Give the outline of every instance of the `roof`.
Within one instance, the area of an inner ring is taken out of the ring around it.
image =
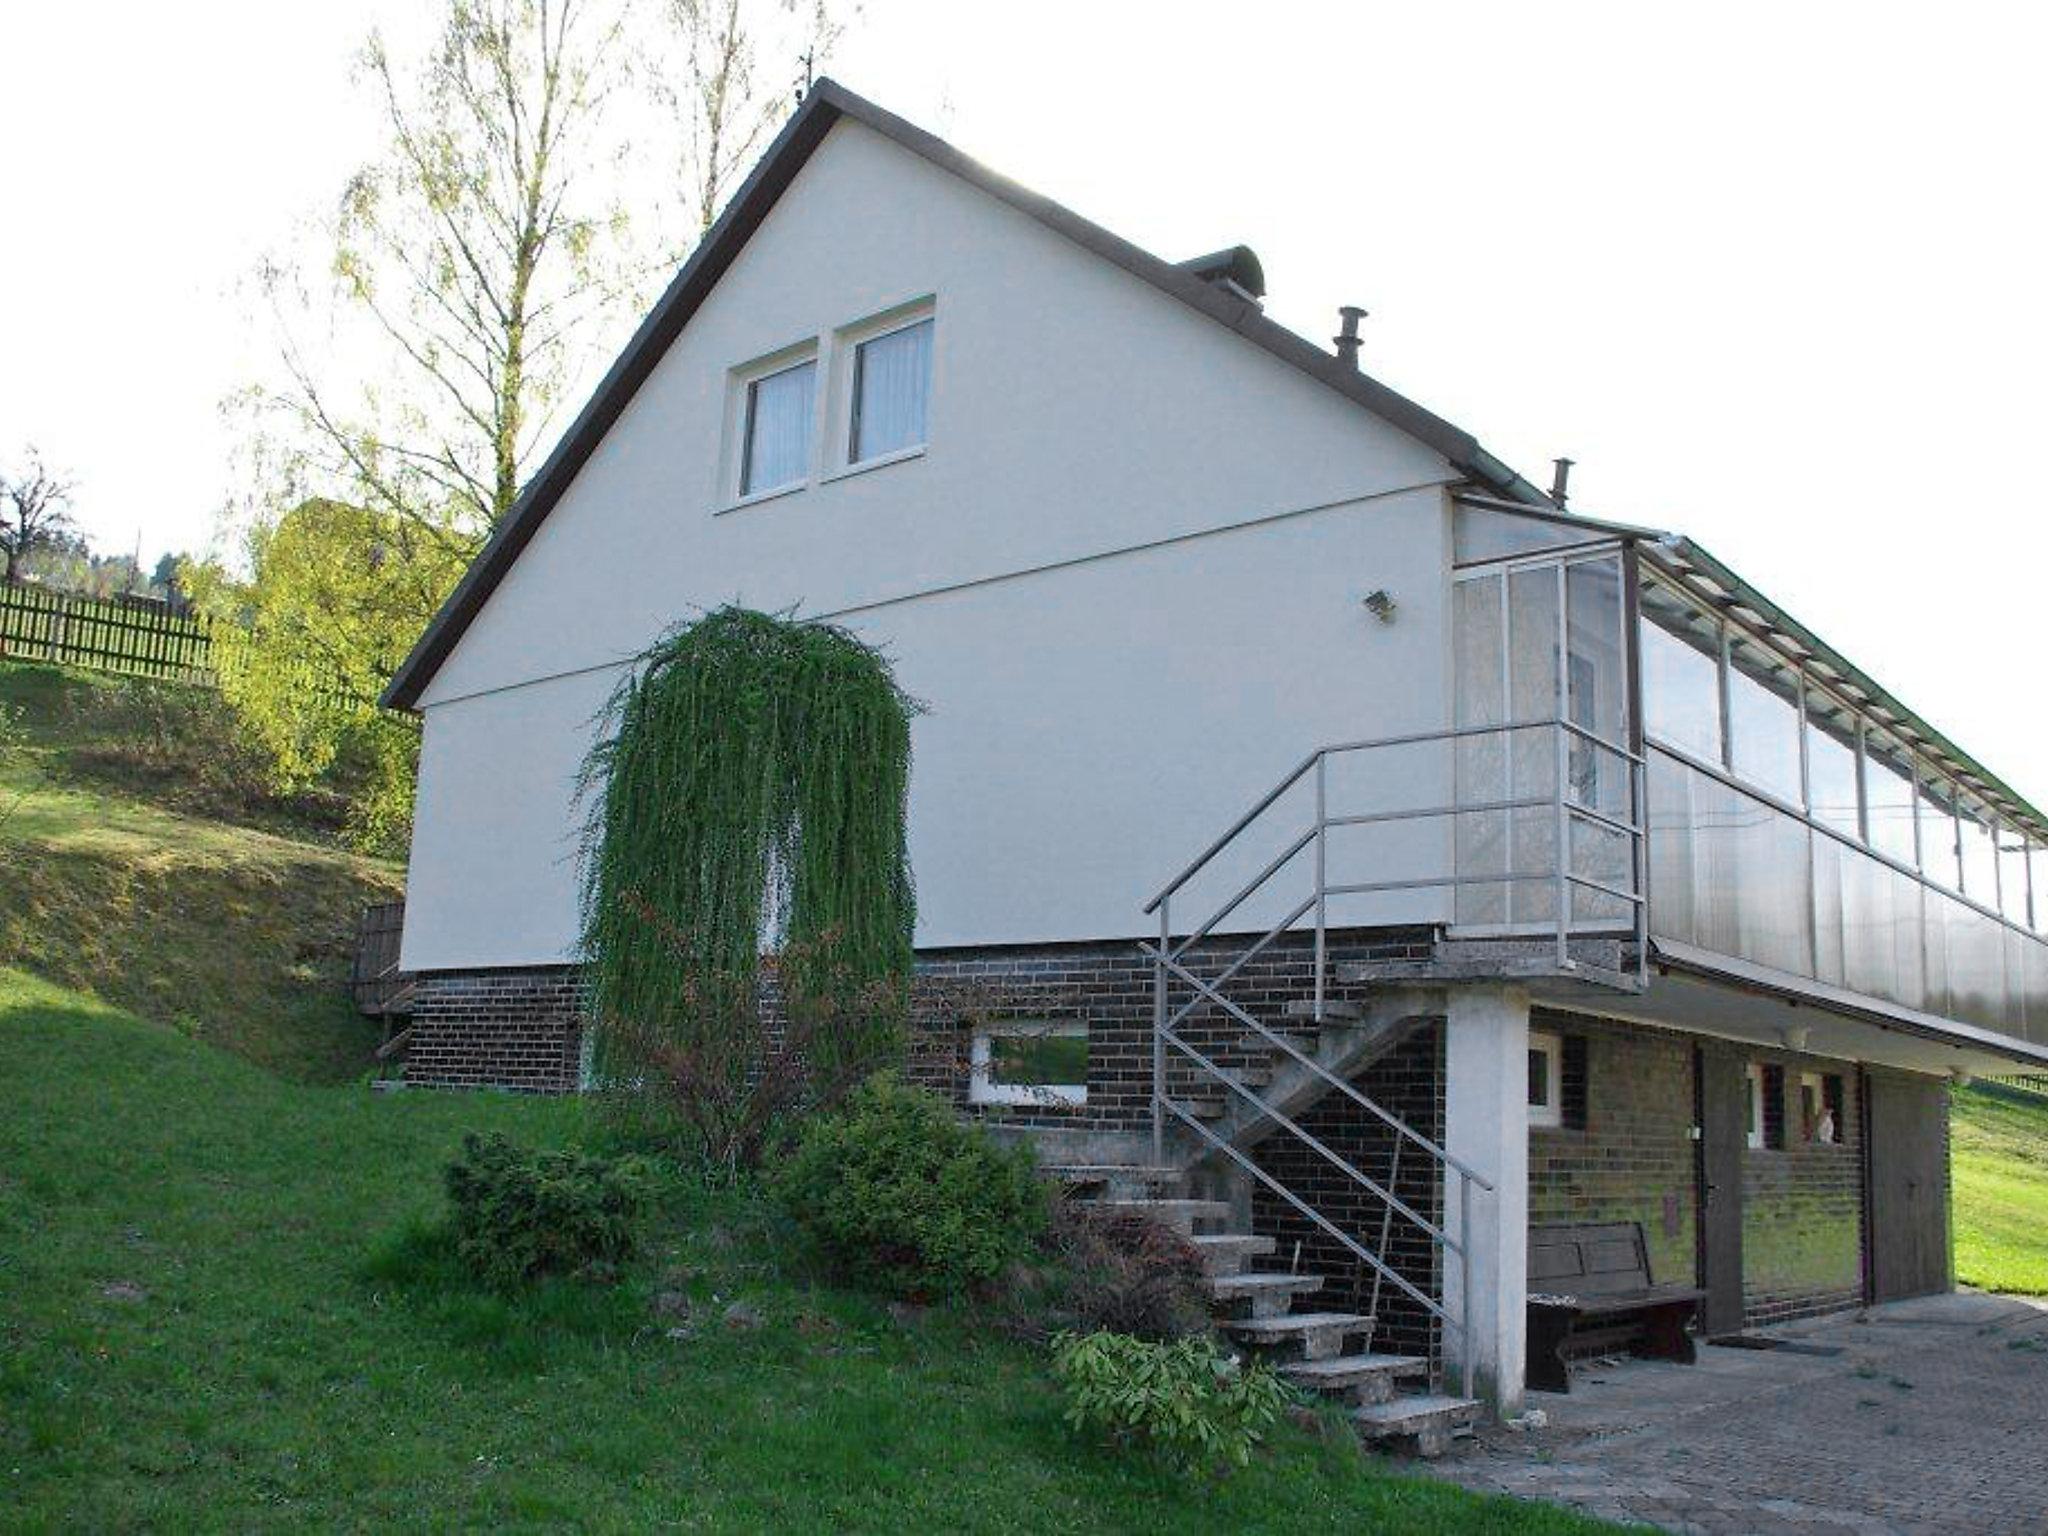
[[[650,311],[588,401],[494,532],[387,686],[380,701],[388,707],[413,709],[432,677],[618,417],[833,126],[843,118],[855,121],[1045,225],[1067,239],[1208,317],[1422,442],[1482,487],[1518,505],[1549,507],[1545,494],[1481,447],[1476,438],[1265,316],[1257,304],[1186,267],[1165,261],[1031,190],[988,169],[949,144],[825,78],[815,84],[707,235]],[[1217,254],[1244,269],[1236,250]]]

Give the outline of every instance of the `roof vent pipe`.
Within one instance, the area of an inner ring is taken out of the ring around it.
[[[1557,508],[1562,509],[1567,505],[1569,475],[1575,461],[1567,457],[1559,457],[1553,461],[1554,467],[1553,483],[1549,493],[1550,499]]]
[[[1364,309],[1354,305],[1340,306],[1341,327],[1340,334],[1333,339],[1339,361],[1354,369],[1358,368],[1361,343],[1358,331],[1359,323],[1369,313]]]

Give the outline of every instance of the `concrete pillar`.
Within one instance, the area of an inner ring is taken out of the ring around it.
[[[1521,1411],[1525,1357],[1528,1196],[1528,995],[1518,988],[1474,984],[1450,989],[1445,1047],[1445,1122],[1447,1150],[1494,1185],[1490,1191],[1473,1184],[1467,1209],[1463,1182],[1454,1168],[1445,1169],[1445,1231],[1469,1248],[1466,1263],[1447,1253],[1443,1294],[1453,1322],[1464,1317],[1466,1274],[1470,1284],[1470,1330],[1463,1339],[1456,1328],[1446,1329],[1446,1347],[1454,1368],[1448,1384],[1458,1386],[1467,1349],[1474,1368],[1474,1392],[1503,1418]]]

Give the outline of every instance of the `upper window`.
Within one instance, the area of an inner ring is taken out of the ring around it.
[[[810,466],[816,359],[807,360],[751,380],[747,385],[739,489],[744,497],[800,484],[807,478]]]
[[[848,464],[857,464],[922,447],[926,443],[934,321],[928,317],[859,342],[854,353],[851,386],[851,415]]]
[[[1528,1120],[1531,1127],[1554,1128],[1563,1125],[1562,1068],[1562,1041],[1557,1035],[1533,1033],[1529,1036],[1528,1057]]]
[[[1723,743],[1720,668],[1721,636],[1717,627],[1653,584],[1644,586],[1641,601],[1645,622],[1641,627],[1644,713],[1648,732],[1712,765],[1723,762]]]

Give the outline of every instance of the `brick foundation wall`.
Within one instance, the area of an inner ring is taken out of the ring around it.
[[[1153,969],[1134,941],[1104,943],[926,951],[918,959],[908,1074],[990,1124],[1112,1133],[1149,1132],[1151,1122]],[[1085,1104],[977,1105],[970,1103],[967,1061],[976,1024],[1006,1017],[1086,1022],[1089,1027],[1088,1083]],[[1278,1027],[1288,1002],[1313,998],[1312,941],[1303,934],[1275,944],[1230,979],[1224,994],[1262,1022]],[[1267,1060],[1267,1050],[1250,1048],[1243,1026],[1211,1004],[1190,1014],[1176,1032],[1226,1069]],[[1328,950],[1332,962],[1426,958],[1431,940],[1428,929],[1393,929],[1330,935]],[[1245,947],[1242,939],[1198,946],[1188,957],[1188,968],[1206,979],[1237,959]],[[1198,1071],[1176,1056],[1169,1061],[1169,1082],[1192,1089]],[[1330,998],[1368,997],[1372,988],[1331,988]],[[1182,986],[1171,995],[1176,1010],[1191,994]]]
[[[574,1092],[580,1081],[582,991],[575,967],[555,966],[529,969],[425,972],[417,976],[405,1081],[410,1085],[455,1088],[491,1087],[537,1093]]]
[[[1383,1282],[1375,1308],[1372,1271],[1355,1254],[1263,1184],[1253,1184],[1254,1228],[1280,1241],[1271,1268],[1294,1269],[1298,1244],[1300,1270],[1324,1277],[1324,1287],[1303,1306],[1376,1315],[1381,1320],[1371,1346],[1377,1351],[1439,1356],[1441,1341],[1436,1320],[1411,1298]],[[1332,1092],[1297,1119],[1302,1127],[1434,1224],[1442,1225],[1442,1193],[1436,1163],[1411,1143],[1404,1144],[1398,1174],[1392,1168],[1397,1133],[1346,1097]],[[1367,1249],[1379,1251],[1385,1204],[1305,1144],[1282,1131],[1259,1145],[1254,1156],[1260,1167],[1342,1229],[1356,1234]],[[1353,1080],[1360,1092],[1441,1146],[1444,1126],[1443,1025],[1431,1022]],[[1397,1213],[1387,1222],[1387,1250],[1395,1271],[1433,1297],[1441,1296],[1441,1279],[1434,1242]]]
[[[1584,1102],[1584,1127],[1531,1128],[1529,1154],[1530,1225],[1615,1221],[1641,1222],[1649,1248],[1653,1278],[1660,1283],[1693,1284],[1696,1267],[1697,1200],[1692,1043],[1685,1035],[1631,1024],[1539,1009],[1532,1016],[1531,1029],[1585,1042],[1585,1082],[1564,1084],[1566,1103]]]

